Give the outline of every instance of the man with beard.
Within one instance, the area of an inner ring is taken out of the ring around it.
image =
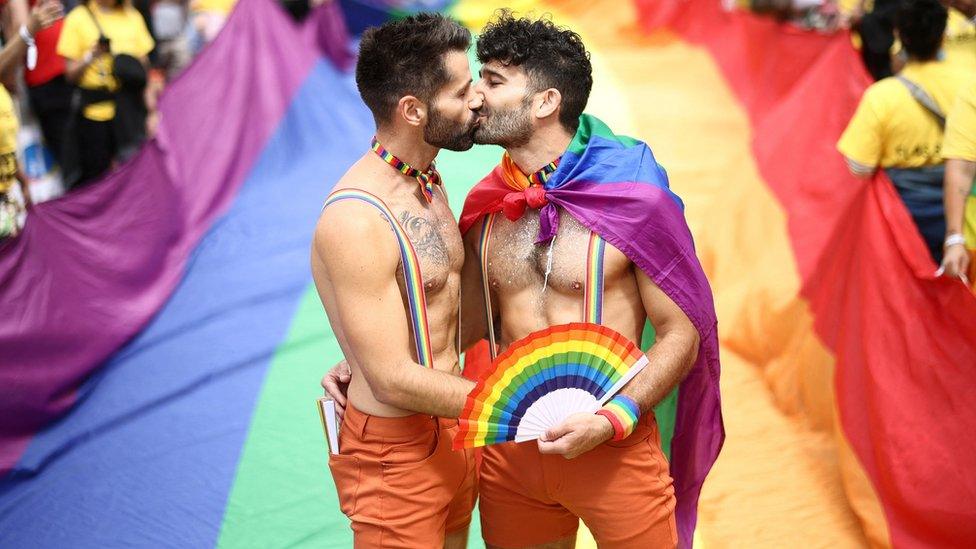
[[[451,19],[423,14],[367,30],[362,37],[356,77],[361,96],[372,112],[378,128],[370,149],[345,173],[326,202],[314,233],[311,266],[317,290],[352,373],[339,440],[339,453],[329,457],[342,511],[351,519],[356,547],[464,547],[476,493],[472,452],[452,452],[451,447],[457,428],[457,418],[473,383],[459,376],[458,317],[460,279],[464,255],[463,244],[434,164],[438,149],[465,150],[472,146],[471,134],[476,120],[468,105],[473,99],[471,73],[466,53],[471,34]]]
[[[479,36],[476,53],[483,64],[472,108],[480,115],[474,142],[498,144],[506,149],[500,165],[469,193],[460,222],[469,259],[482,258],[479,291],[464,294],[484,296],[487,323],[482,321],[493,354],[543,329],[580,321],[601,324],[639,343],[648,318],[657,338],[647,353],[649,364],[597,413],[575,414],[547,432],[537,445],[511,442],[484,447],[480,476],[482,530],[489,547],[574,547],[579,518],[583,520],[601,548],[664,547],[691,544],[699,491],[724,439],[719,403],[716,319],[708,283],[699,264],[679,200],[667,187],[667,176],[645,143],[613,134],[602,122],[583,113],[592,83],[590,59],[578,34],[543,19],[516,18],[504,10]],[[663,452],[653,408],[681,383],[671,468]],[[465,302],[462,310],[474,311],[478,304]],[[465,314],[464,323],[479,320]]]
[[[637,342],[649,318],[657,339],[647,354],[650,364],[597,414],[577,414],[549,431],[538,444],[500,444],[484,448],[479,484],[483,536],[489,547],[574,547],[579,518],[585,521],[600,547],[655,547],[690,546],[699,491],[724,439],[719,402],[716,321],[708,284],[698,263],[678,198],[668,190],[666,175],[644,143],[613,134],[600,120],[582,114],[592,85],[590,60],[579,36],[548,21],[515,18],[505,10],[479,35],[477,58],[484,64],[471,107],[480,115],[474,142],[499,144],[507,150],[500,165],[470,192],[459,224],[465,241],[462,333],[466,342],[488,335],[492,355],[540,330],[581,320],[606,326]],[[653,408],[681,382],[671,470],[662,449]],[[349,380],[342,363],[322,379],[327,392],[342,402],[341,384]]]

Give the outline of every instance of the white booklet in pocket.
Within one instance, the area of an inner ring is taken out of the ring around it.
[[[337,418],[334,400],[327,397],[321,397],[318,399],[318,408],[326,439],[331,454],[339,454],[339,422]]]

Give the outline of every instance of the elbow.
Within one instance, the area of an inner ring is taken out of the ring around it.
[[[382,379],[371,380],[369,384],[372,395],[380,403],[393,407],[402,408],[403,400],[403,392],[398,389],[395,383],[393,383],[391,379],[386,378]]]
[[[854,176],[861,179],[868,179],[872,177],[876,169],[876,166],[861,163],[845,157],[845,160],[850,173]]]

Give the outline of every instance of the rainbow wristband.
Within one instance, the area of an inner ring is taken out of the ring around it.
[[[614,435],[611,441],[619,441],[624,439],[632,433],[636,426],[640,413],[637,403],[631,398],[625,395],[619,394],[615,396],[600,409],[595,413],[606,417],[610,422],[614,429]]]

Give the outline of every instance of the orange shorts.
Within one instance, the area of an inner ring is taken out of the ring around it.
[[[329,464],[339,497],[341,511],[351,520],[355,548],[442,548],[445,536],[469,526],[477,494],[473,451],[452,451],[452,441],[458,430],[457,420],[440,419],[421,414],[397,418],[372,417],[347,405],[340,433],[340,455],[330,455]]]
[[[541,455],[536,441],[488,446],[483,449],[480,473],[480,508],[483,537],[489,545],[507,548],[527,547],[557,541],[576,534],[581,518],[593,535],[600,548],[655,548],[676,547],[675,496],[667,462],[660,446],[660,439],[654,415],[650,413],[642,417],[634,432],[624,441],[606,443],[572,460],[556,455]]]

